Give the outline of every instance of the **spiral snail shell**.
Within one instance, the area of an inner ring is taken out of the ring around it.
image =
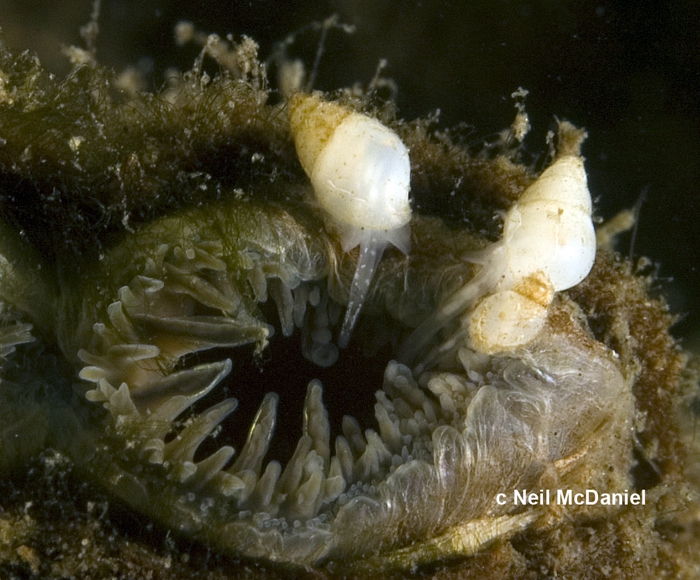
[[[325,101],[315,95],[297,94],[289,102],[290,126],[299,160],[312,184],[316,200],[325,213],[327,225],[339,235],[343,250],[347,252],[360,245],[360,253],[350,292],[347,309],[338,341],[339,347],[346,347],[380,259],[387,245],[392,244],[407,255],[410,248],[410,229],[411,209],[409,201],[410,177],[410,163],[407,149],[397,134],[377,120],[338,104]]]
[[[551,282],[555,291],[565,290],[579,283],[587,276],[594,262],[596,250],[595,234],[591,218],[592,205],[582,158],[574,155],[566,155],[555,160],[523,194],[518,201],[507,213],[504,225],[503,242],[507,252],[508,272],[511,278],[510,285],[522,279],[524,273],[528,274],[541,270]]]
[[[519,199],[506,213],[502,239],[466,259],[483,265],[477,275],[445,301],[435,314],[422,323],[403,347],[404,360],[411,360],[417,349],[424,345],[454,316],[461,316],[462,324],[448,344],[453,344],[466,331],[471,348],[486,354],[495,354],[525,345],[536,337],[545,324],[549,306],[556,292],[568,289],[582,281],[592,269],[596,253],[596,238],[591,216],[592,203],[581,155],[566,152],[557,158],[523,193]]]

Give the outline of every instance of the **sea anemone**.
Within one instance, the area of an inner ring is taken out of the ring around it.
[[[630,522],[622,498],[644,491],[645,502],[661,502],[661,487],[678,481],[680,451],[666,417],[684,359],[666,332],[671,321],[663,304],[648,297],[644,284],[619,257],[603,247],[589,276],[577,286],[554,284],[538,303],[536,329],[514,344],[483,349],[472,337],[473,299],[444,308],[495,262],[473,257],[503,255],[498,216],[506,212],[506,228],[538,176],[518,162],[508,140],[477,153],[432,132],[428,121],[403,122],[369,94],[347,91],[324,96],[389,128],[411,151],[411,253],[388,248],[376,268],[351,337],[340,329],[359,256],[329,224],[297,155],[285,100],[274,104],[251,40],[246,39],[229,53],[236,64],[213,79],[195,68],[161,93],[119,94],[109,73],[88,59],[61,82],[45,75],[35,57],[3,50],[0,62],[0,188],[3,325],[0,332],[2,414],[9,428],[2,432],[2,468],[8,471],[47,446],[70,459],[81,478],[97,483],[112,497],[173,531],[239,558],[360,574],[402,570],[454,560],[494,568],[511,549],[536,567],[539,561],[528,547],[595,522],[622,522],[641,533],[653,533],[647,524]],[[562,158],[582,169],[569,148],[581,133],[560,122],[553,168]],[[557,505],[538,498],[589,491],[621,501]],[[447,217],[452,198],[466,200],[457,219]],[[631,570],[650,565],[631,556],[617,559]],[[505,265],[515,271],[530,257],[512,254]],[[644,488],[650,473],[659,474],[649,495]],[[536,495],[520,505],[514,492]],[[527,309],[518,311],[519,323],[533,318]],[[524,279],[541,271],[527,262]],[[501,293],[520,289],[515,283],[495,288]],[[423,335],[421,329],[437,317],[439,324]],[[339,353],[334,344],[345,339],[348,347]]]

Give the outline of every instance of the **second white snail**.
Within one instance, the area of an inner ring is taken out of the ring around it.
[[[477,275],[445,301],[439,309],[416,329],[403,347],[403,360],[410,362],[415,353],[452,319],[461,315],[461,323],[452,338],[442,342],[441,351],[450,348],[467,334],[470,346],[481,353],[494,354],[522,346],[534,339],[545,324],[549,305],[557,291],[565,290],[581,282],[588,274],[595,260],[596,240],[591,216],[592,204],[581,156],[568,151],[559,156],[523,193],[505,216],[502,239],[481,251],[468,255],[467,260],[482,265]],[[577,131],[567,124],[562,124],[560,131]]]
[[[311,181],[316,199],[325,213],[328,226],[339,235],[343,250],[347,252],[360,245],[360,252],[350,291],[349,300],[338,343],[341,348],[346,347],[384,249],[391,243],[407,255],[410,248],[410,228],[411,210],[409,200],[410,178],[410,163],[407,149],[397,134],[375,119],[335,103],[325,101],[314,95],[296,94],[289,102],[290,125],[300,163]]]

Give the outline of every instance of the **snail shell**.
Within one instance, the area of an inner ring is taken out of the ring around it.
[[[541,270],[527,277],[512,289],[503,290],[487,295],[479,301],[467,318],[470,345],[477,351],[487,354],[492,354],[516,348],[533,340],[543,328],[546,320],[548,307],[554,297],[554,288],[551,282]]]
[[[456,334],[444,342],[442,348],[461,340],[466,332],[471,348],[486,354],[494,354],[518,348],[532,341],[544,326],[555,292],[565,290],[581,282],[591,270],[596,256],[596,238],[591,216],[592,205],[582,158],[578,155],[566,154],[559,157],[527,188],[506,214],[502,239],[478,253],[478,263],[483,264],[478,274],[446,300],[437,311],[420,325],[402,347],[401,360],[411,361],[417,350],[423,346],[453,317],[459,315],[462,323]]]
[[[591,218],[592,205],[582,158],[578,156],[568,155],[556,159],[523,194],[518,201],[507,213],[504,225],[503,243],[507,252],[508,269],[511,279],[506,285],[515,284],[534,272],[541,271],[550,279],[555,291],[565,290],[581,282],[588,274],[595,260],[596,248],[595,232]]]
[[[581,282],[588,274],[595,260],[596,248],[595,233],[591,217],[592,205],[582,158],[573,154],[557,158],[522,195],[518,201],[506,214],[503,237],[487,264],[496,272],[503,267],[503,273],[493,289],[478,302],[468,318],[469,337],[472,347],[481,352],[489,354],[506,351],[527,344],[537,336],[544,325],[555,292],[567,289]]]
[[[327,226],[339,235],[343,250],[347,252],[360,245],[360,253],[349,296],[348,306],[339,339],[339,346],[346,347],[382,254],[388,244],[392,244],[407,254],[410,248],[410,229],[411,209],[409,201],[410,177],[410,162],[407,149],[396,133],[375,119],[335,103],[327,102],[315,95],[296,94],[289,102],[290,126],[299,160],[311,182],[316,200],[325,213]]]

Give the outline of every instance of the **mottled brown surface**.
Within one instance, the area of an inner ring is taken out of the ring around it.
[[[589,277],[568,293],[581,305],[595,336],[619,354],[624,367],[633,373],[634,381],[633,390],[644,425],[638,434],[644,458],[651,462],[650,468],[665,482],[675,481],[682,477],[685,453],[680,444],[678,406],[682,392],[680,379],[687,357],[668,331],[674,319],[663,300],[649,295],[654,278],[632,275],[632,265],[618,256],[601,252]],[[650,473],[646,473],[653,480],[657,478]]]

